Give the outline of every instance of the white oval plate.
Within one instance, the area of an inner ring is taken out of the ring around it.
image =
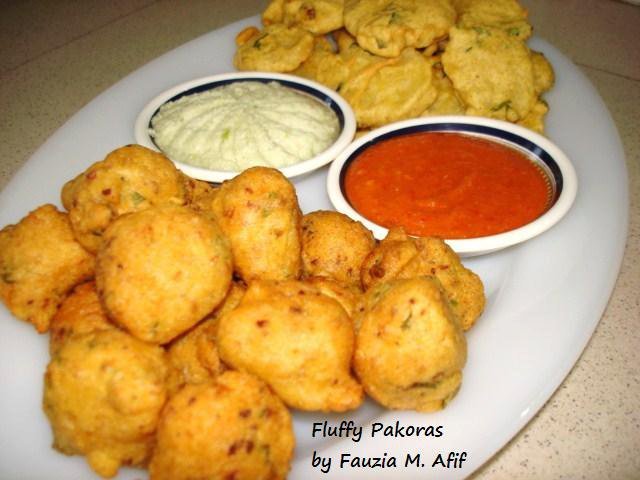
[[[167,102],[185,94],[199,92],[217,87],[236,81],[277,81],[285,86],[299,91],[313,97],[334,111],[338,118],[341,128],[340,134],[331,146],[312,158],[279,169],[286,177],[291,178],[309,173],[333,161],[340,152],[349,144],[355,135],[356,127],[355,115],[351,107],[339,94],[316,82],[303,78],[285,74],[258,72],[233,72],[208,76],[187,81],[166,90],[154,97],[141,111],[134,124],[134,135],[137,143],[157,151],[161,151],[149,134],[149,129],[152,118],[161,106]],[[191,177],[209,182],[220,183],[237,175],[240,172],[209,169],[190,165],[171,159],[178,168]]]
[[[573,63],[548,43],[534,37],[530,46],[546,55],[556,70],[556,86],[546,96],[551,108],[547,123],[548,136],[573,159],[581,189],[570,212],[557,226],[532,240],[497,253],[465,260],[465,264],[481,275],[486,288],[487,304],[485,312],[467,336],[469,356],[460,393],[445,410],[432,414],[385,411],[369,402],[356,412],[338,415],[294,413],[297,447],[289,479],[334,478],[426,478],[459,478],[469,475],[503,447],[535,414],[558,387],[580,355],[601,316],[616,280],[626,239],[628,210],[627,178],[622,147],[612,119],[595,89]],[[149,96],[184,81],[230,70],[234,48],[233,38],[240,29],[259,22],[257,15],[204,35],[145,65],[91,101],[43,144],[0,193],[0,226],[16,222],[32,209],[46,202],[58,203],[61,185],[115,148],[133,141],[131,126]],[[14,318],[0,305],[0,478],[59,479],[97,479],[82,457],[67,457],[51,449],[51,431],[41,408],[42,380],[48,360],[48,336],[37,335],[32,327]],[[326,420],[335,423],[348,419],[365,426],[372,421],[406,425],[443,425],[444,436],[438,438],[371,437],[367,431],[361,440],[312,437],[312,424]],[[303,212],[331,208],[325,189],[327,167],[294,180]],[[398,468],[376,469],[339,468],[340,454],[383,455],[400,457]],[[467,452],[462,468],[430,468],[438,453]],[[314,454],[332,458],[331,472],[325,475],[311,465]],[[145,471],[123,468],[118,479],[144,479]],[[404,466],[405,454],[419,454],[426,467]]]

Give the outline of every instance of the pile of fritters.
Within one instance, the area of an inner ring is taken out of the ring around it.
[[[554,84],[553,68],[542,54],[530,50],[526,43],[533,29],[527,21],[527,11],[514,0],[271,0],[262,15],[263,28],[249,27],[236,35],[237,51],[233,62],[238,70],[251,70],[285,72],[312,79],[338,91],[353,106],[359,129],[375,128],[397,120],[430,115],[464,114],[489,117],[513,122],[540,132],[544,131],[544,117],[549,108],[540,96]]]
[[[32,324],[41,333],[49,331],[51,359],[45,375],[43,408],[52,426],[54,448],[68,455],[84,455],[92,468],[103,477],[114,476],[123,464],[148,468],[152,479],[220,478],[271,479],[285,478],[293,455],[294,439],[290,409],[324,412],[343,412],[359,408],[367,394],[386,408],[431,411],[443,408],[460,388],[466,356],[465,334],[484,310],[484,291],[479,277],[464,267],[455,253],[439,238],[410,238],[401,230],[393,230],[379,243],[364,226],[335,211],[301,212],[294,186],[278,170],[255,166],[217,187],[184,176],[164,156],[133,144],[115,150],[67,183],[62,190],[63,212],[50,204],[38,208],[17,223],[0,230],[0,298],[16,317]]]

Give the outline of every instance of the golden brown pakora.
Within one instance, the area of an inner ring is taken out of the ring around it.
[[[428,46],[447,35],[448,30],[454,25],[456,18],[456,12],[450,0],[345,0],[344,11],[344,23],[347,30],[356,38],[359,45],[366,50],[374,54],[385,57],[398,57],[405,48],[423,48]]]
[[[295,189],[291,182],[278,170],[266,167],[254,167],[245,170],[231,180],[223,183],[213,202],[213,211],[218,223],[230,241],[236,273],[248,284],[255,279],[280,280],[298,278],[301,272],[301,247],[300,230],[301,214]]]
[[[55,206],[48,204],[37,208],[14,225],[5,226],[0,232],[0,298],[15,317],[32,324],[40,334],[47,331],[51,320],[62,301],[73,287],[93,277],[95,266],[94,256],[89,253],[75,240],[67,214],[57,210]]]
[[[167,369],[165,354],[161,348],[141,341],[119,330],[107,330],[71,337],[50,360],[45,377],[43,406],[54,434],[54,448],[67,455],[84,454],[90,466],[95,472],[104,477],[113,477],[122,465],[145,466],[154,445],[154,434],[166,396],[165,380]]]
[[[254,27],[249,27],[240,32],[236,37],[237,49],[233,61],[235,67],[239,70],[253,70],[275,72],[291,72],[300,66],[312,53],[314,40],[312,34],[302,28],[294,26],[287,26],[283,24],[266,25],[262,31]]]
[[[452,0],[458,14],[458,26],[466,28],[472,28],[493,27],[502,29],[508,34],[513,37],[523,41],[530,37],[532,32],[532,26],[527,22],[528,13],[526,9],[515,0]]]
[[[288,406],[306,411],[345,411],[357,408],[364,401],[361,387],[351,375],[350,368],[354,338],[352,323],[343,307],[334,299],[322,294],[317,288],[299,281],[266,282],[256,281],[250,284],[239,306],[234,310],[220,319],[218,334],[219,353],[225,363],[236,369],[252,373],[268,383]]]
[[[407,236],[402,228],[393,228],[364,261],[361,270],[363,285],[368,289],[374,285],[398,278],[403,279],[421,276],[431,276],[437,278],[444,289],[453,311],[460,319],[462,327],[465,331],[470,329],[482,313],[485,303],[484,287],[478,275],[465,267],[458,256],[443,240],[433,237],[412,238]]]
[[[372,233],[360,223],[339,212],[333,211],[316,211],[303,215],[302,220],[302,260],[304,276],[322,276],[330,278],[345,285],[361,288],[360,273],[360,267],[364,259],[375,246],[375,240]]]
[[[284,479],[289,470],[294,448],[294,435],[290,414],[279,398],[261,381],[246,373],[228,371],[216,378],[213,382],[200,385],[187,385],[170,399],[163,411],[157,433],[157,443],[149,468],[150,480],[224,479],[271,480]]]
[[[262,14],[262,21],[264,25],[269,25],[282,23],[288,26],[298,26],[310,32],[315,35],[322,35],[342,27],[343,23],[343,18],[344,0],[272,0]]]
[[[96,279],[99,294],[111,319],[138,338],[152,343],[165,344],[193,326],[214,309],[224,298],[231,283],[232,269],[232,259],[228,241],[214,221],[186,207],[172,206],[164,206],[151,208],[119,217],[104,232],[104,243],[97,256]]]
[[[89,252],[96,253],[101,243],[104,231],[111,222],[125,213],[143,210],[155,205],[183,205],[187,201],[183,174],[164,155],[139,145],[127,145],[111,152],[101,161],[93,164],[84,172],[64,185],[61,196],[63,204],[68,212],[75,237]]]
[[[492,27],[461,28],[455,27],[450,30],[450,38],[442,57],[442,63],[446,74],[466,106],[466,113],[515,122],[525,118],[537,101],[533,64],[529,49],[524,42],[500,29]]]
[[[466,341],[457,317],[452,311],[446,296],[437,279],[428,277],[417,277],[378,284],[366,293],[365,308],[357,335],[354,359],[354,368],[366,392],[374,399],[385,407],[393,409],[408,409],[426,412],[442,409],[455,395],[460,387],[463,367],[466,361]]]

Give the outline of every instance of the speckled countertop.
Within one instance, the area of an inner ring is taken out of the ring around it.
[[[588,346],[566,380],[531,422],[472,477],[476,479],[554,478],[579,479],[640,479],[640,293],[640,88],[640,6],[608,0],[525,0],[536,34],[552,43],[578,65],[596,87],[611,112],[624,146],[629,176],[630,205],[629,234],[621,271],[607,308]],[[18,2],[1,2],[0,28],[0,188],[4,187],[24,162],[63,123],[99,93],[153,58],[199,35],[262,10],[266,0],[214,1],[142,0],[86,1],[62,0],[25,0]]]

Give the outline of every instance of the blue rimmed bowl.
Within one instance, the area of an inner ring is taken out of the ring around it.
[[[570,209],[575,199],[577,191],[577,178],[575,170],[567,156],[552,142],[543,136],[523,127],[502,121],[478,117],[462,116],[433,116],[397,122],[374,130],[352,142],[336,159],[330,166],[327,181],[327,188],[330,200],[335,209],[362,223],[373,232],[376,238],[381,239],[387,235],[388,229],[361,214],[348,200],[345,187],[345,178],[347,171],[354,160],[368,148],[387,139],[424,132],[439,132],[454,133],[479,138],[510,147],[522,153],[543,172],[549,187],[549,202],[546,210],[534,220],[518,228],[497,234],[473,238],[453,239],[444,239],[460,256],[473,256],[492,252],[524,242],[548,230],[562,219]]]
[[[284,86],[312,97],[332,110],[338,118],[340,130],[336,139],[328,148],[311,158],[279,169],[287,178],[296,177],[313,171],[333,161],[342,150],[347,147],[354,137],[356,129],[356,122],[354,112],[348,103],[336,92],[316,82],[287,74],[256,72],[236,72],[203,77],[179,84],[161,93],[152,99],[142,110],[135,121],[134,134],[137,143],[152,149],[162,152],[150,134],[151,123],[154,116],[164,104],[185,96],[204,92],[233,83],[253,81],[265,83],[277,82]],[[190,165],[175,160],[168,156],[180,170],[193,178],[214,183],[220,183],[237,175],[239,171],[217,170]]]

